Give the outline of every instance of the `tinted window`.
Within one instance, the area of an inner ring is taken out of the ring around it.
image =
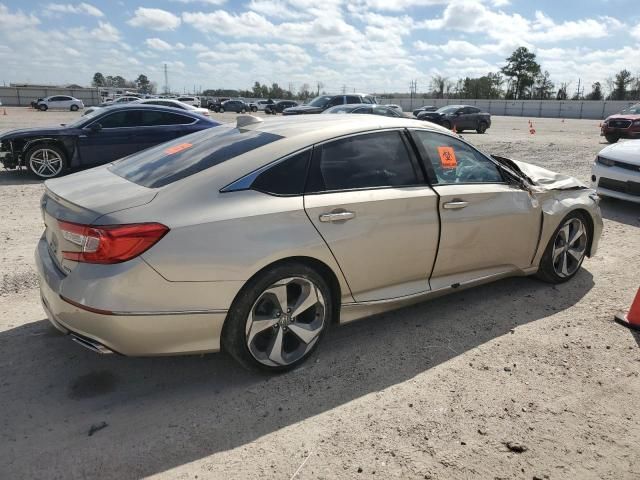
[[[312,150],[307,150],[291,157],[275,165],[259,175],[253,183],[251,187],[252,189],[272,194],[289,196],[294,195],[300,195],[304,192],[304,188],[306,180],[308,164]]]
[[[348,96],[350,95],[346,96],[346,103],[349,104],[354,104],[363,103],[360,98],[359,96]]]
[[[328,108],[332,106],[341,105],[344,103],[344,97],[342,96],[337,96],[332,99],[326,104],[326,108]],[[360,102],[355,102],[358,103]]]
[[[312,172],[310,178],[310,184],[307,190],[313,192],[395,186],[411,185],[417,183],[417,178],[410,159],[408,150],[399,132],[393,131],[354,136],[324,144],[315,150]]]
[[[119,111],[105,116],[98,119],[97,122],[101,124],[103,128],[114,128],[133,127],[141,125],[141,115],[139,110],[129,110],[125,111]]]
[[[496,183],[503,182],[503,178],[494,163],[479,152],[463,142],[453,137],[424,131],[414,131],[417,141],[422,143],[433,166],[436,177],[439,184],[474,183]]]
[[[373,109],[373,113],[379,115],[387,116],[392,117],[399,117],[400,115],[394,110],[390,108],[386,107],[374,106]]]
[[[160,111],[149,110],[142,112],[142,125],[147,126],[157,126],[178,125],[182,125],[194,123],[195,119],[182,115],[173,113]]]
[[[241,130],[225,126],[219,126],[211,129],[207,129],[149,149],[125,158],[117,162],[109,168],[112,172],[130,181],[149,188],[161,187],[199,172],[250,151],[283,138],[277,135],[253,130]]]

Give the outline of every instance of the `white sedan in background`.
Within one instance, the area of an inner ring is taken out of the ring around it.
[[[82,100],[70,96],[62,95],[56,95],[47,97],[38,101],[37,108],[42,111],[45,111],[49,109],[61,109],[73,111],[76,111],[84,108],[84,104]]]
[[[177,100],[183,103],[188,104],[195,107],[201,107],[201,101],[199,97],[189,96],[181,96],[183,97],[178,97]]]
[[[633,202],[640,203],[640,140],[631,140],[610,145],[599,152],[592,167],[592,185],[600,196],[616,198]]]
[[[179,100],[175,99],[170,99],[154,98],[152,99],[145,99],[139,100],[135,103],[140,103],[163,106],[172,107],[190,111],[209,117],[211,112],[206,108],[197,107]]]

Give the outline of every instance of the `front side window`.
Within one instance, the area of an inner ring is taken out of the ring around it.
[[[413,131],[414,138],[424,147],[433,167],[438,184],[493,183],[500,183],[504,181],[498,169],[494,163],[482,154],[463,142],[451,136],[425,131]]]
[[[320,145],[314,150],[314,154],[307,192],[316,192],[414,185],[419,182],[411,160],[409,151],[399,131],[388,131],[359,135],[345,138]]]
[[[357,104],[362,103],[361,98],[358,96],[352,96],[348,95],[346,98],[346,103],[349,104]]]
[[[344,97],[342,96],[337,96],[332,99],[326,104],[326,108],[329,108],[333,106],[340,105],[344,104]]]

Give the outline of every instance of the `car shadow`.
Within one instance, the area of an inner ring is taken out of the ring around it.
[[[600,206],[603,218],[632,226],[636,226],[640,227],[640,204],[609,197],[601,197]]]
[[[18,170],[0,170],[0,186],[23,185],[39,184],[45,181],[37,178],[31,174],[28,170],[24,169],[20,169]]]
[[[3,370],[0,389],[3,406],[0,416],[0,471],[3,478],[64,478],[70,475],[86,477],[136,478],[162,472],[218,452],[239,447],[270,433],[322,413],[366,395],[399,384],[503,335],[506,343],[515,328],[572,307],[594,286],[592,275],[584,269],[569,283],[553,286],[527,278],[507,279],[329,330],[320,348],[305,365],[291,372],[273,376],[245,371],[224,354],[183,357],[139,358],[100,356],[81,348],[50,327],[46,319],[0,332],[0,364]],[[504,375],[502,359],[493,364],[469,366],[490,375]]]

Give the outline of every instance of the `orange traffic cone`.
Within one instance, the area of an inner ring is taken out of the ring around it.
[[[622,313],[615,315],[615,321],[629,328],[636,330],[640,330],[640,287],[637,292],[633,302],[630,310],[627,314]]]
[[[536,131],[534,127],[532,122],[531,121],[530,126],[529,132],[532,136],[533,135],[537,132]]]

